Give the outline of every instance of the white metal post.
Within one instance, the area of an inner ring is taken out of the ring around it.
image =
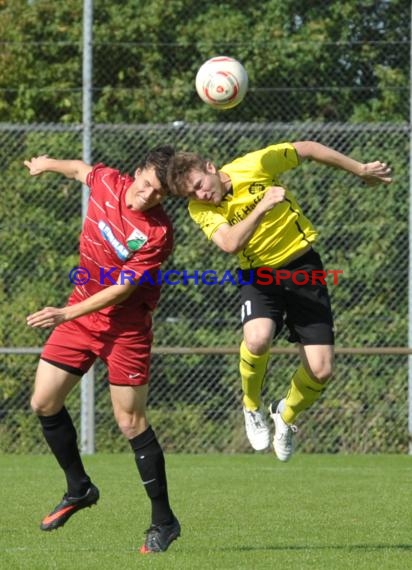
[[[409,119],[409,260],[408,283],[408,306],[409,310],[408,327],[408,346],[412,349],[412,43],[411,41],[410,54],[410,67],[409,82],[410,96]],[[412,355],[409,353],[408,360],[408,422],[409,444],[409,454],[412,455]],[[410,26],[410,30],[412,35],[412,5],[411,3]]]
[[[92,158],[91,147],[92,109],[92,51],[93,47],[92,38],[93,14],[93,0],[84,0],[83,9],[83,104],[82,112],[83,116],[83,161],[91,165]],[[87,374],[84,375],[81,381],[81,448],[82,454],[93,454],[95,450],[95,425],[94,402],[94,368],[92,367]],[[89,190],[87,186],[83,184],[82,191],[82,219],[86,214],[89,195]]]

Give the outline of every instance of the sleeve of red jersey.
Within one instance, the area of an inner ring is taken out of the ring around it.
[[[97,192],[101,189],[105,187],[114,190],[120,174],[118,170],[108,167],[102,163],[97,163],[99,164],[94,165],[87,177],[86,183],[89,187],[92,194]]]

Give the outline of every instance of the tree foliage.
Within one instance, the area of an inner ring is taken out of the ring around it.
[[[222,53],[237,57],[246,65],[250,78],[250,88],[244,105],[217,116],[219,121],[280,121],[313,120],[363,121],[406,120],[408,112],[409,26],[410,9],[408,0],[386,0],[311,2],[261,0],[258,5],[247,1],[231,0],[222,3],[185,0],[127,0],[117,1],[95,0],[93,32],[93,112],[96,123],[129,123],[168,122],[172,120],[217,121],[216,111],[201,103],[194,90],[194,77],[199,66],[206,58]],[[0,122],[82,122],[82,0],[54,3],[44,0],[4,0],[0,6],[0,32],[2,39],[0,90]]]

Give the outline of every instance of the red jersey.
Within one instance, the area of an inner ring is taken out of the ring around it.
[[[170,254],[173,247],[173,231],[171,221],[160,204],[142,212],[130,210],[126,205],[125,196],[127,190],[133,182],[133,178],[102,164],[96,164],[87,177],[87,184],[90,189],[90,197],[86,216],[80,238],[80,257],[79,266],[89,270],[90,280],[84,285],[77,285],[69,299],[69,304],[79,302],[105,288],[114,285],[120,276],[124,283],[129,278],[137,279],[144,274],[152,278],[142,280],[142,285],[136,285],[136,291],[120,304],[108,307],[96,313],[95,325],[99,328],[114,327],[119,330],[131,330],[140,324],[147,311],[152,311],[158,303],[161,285],[157,284],[157,271]]]

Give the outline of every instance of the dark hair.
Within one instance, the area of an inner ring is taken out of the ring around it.
[[[168,167],[167,178],[167,185],[171,193],[178,196],[185,196],[187,191],[187,179],[192,170],[198,170],[202,172],[207,172],[207,159],[204,158],[193,152],[178,152],[170,159]]]
[[[163,189],[166,191],[168,190],[167,181],[167,172],[169,163],[175,152],[174,148],[170,145],[163,145],[150,150],[137,166],[137,168],[143,169],[153,167],[157,177]]]

